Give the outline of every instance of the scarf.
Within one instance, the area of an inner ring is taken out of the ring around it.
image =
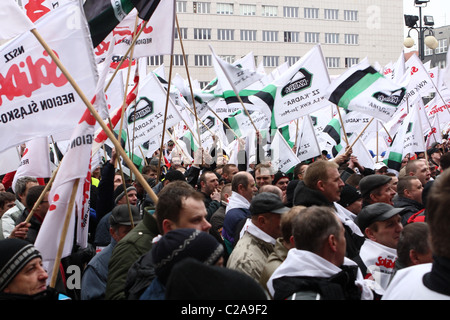
[[[360,250],[360,257],[362,261],[367,268],[365,279],[372,278],[377,285],[376,292],[380,294],[383,294],[387,287],[394,273],[395,262],[397,258],[397,251],[394,249],[368,239],[366,239]]]
[[[233,191],[232,194],[229,199],[228,204],[226,208],[225,215],[229,210],[237,208],[242,208],[249,209],[250,205],[250,203],[248,200],[238,193]]]
[[[341,268],[335,265],[316,254],[305,250],[299,250],[294,248],[289,250],[285,260],[274,272],[267,282],[267,287],[271,295],[274,296],[273,280],[284,277],[306,277],[329,278],[343,271]],[[361,299],[366,300],[373,300],[373,294],[363,278],[361,271],[358,268],[355,284],[357,286],[361,289]],[[358,265],[355,262],[345,257],[344,260],[343,266],[354,267]]]

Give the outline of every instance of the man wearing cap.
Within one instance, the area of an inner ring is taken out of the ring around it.
[[[281,236],[281,229],[280,225],[281,215],[290,210],[285,206],[280,198],[275,193],[264,192],[255,196],[252,200],[250,206],[251,218],[246,227],[243,237],[238,241],[227,262],[228,268],[237,270],[249,275],[254,279],[259,282],[264,267],[269,256],[274,250],[277,238]]]
[[[377,294],[382,296],[394,272],[395,262],[397,258],[397,245],[403,228],[400,215],[404,209],[402,208],[395,208],[389,204],[381,202],[365,206],[354,220],[364,234],[366,239],[360,250],[359,256],[353,259],[358,263],[365,278],[371,278],[375,281],[377,285],[374,289]]]
[[[42,258],[40,253],[33,245],[26,241],[21,239],[6,239],[0,241],[0,300],[58,300],[58,294],[51,288],[47,288],[46,282],[49,276],[42,265]]]
[[[114,247],[134,226],[142,220],[138,208],[135,206],[130,206],[131,212],[131,217],[127,204],[119,204],[114,208],[109,216],[109,220],[111,241],[109,245],[95,255],[90,261],[83,272],[81,291],[81,300],[93,300],[104,299],[108,272],[108,264]]]
[[[272,184],[278,187],[282,190],[283,197],[283,202],[286,203],[287,201],[286,195],[287,187],[289,183],[289,178],[284,172],[278,171],[274,176],[274,178],[272,182]]]
[[[359,189],[361,193],[363,200],[363,207],[367,205],[379,202],[383,202],[388,204],[393,205],[393,199],[396,193],[391,187],[390,181],[392,180],[391,176],[376,174],[364,177],[359,183]]]
[[[123,184],[120,184],[114,191],[114,202],[115,206],[123,204],[127,205],[127,198],[131,207],[136,207],[138,201],[136,188],[130,184],[126,184],[126,191],[125,193]],[[103,247],[107,246],[111,241],[110,232],[109,218],[112,211],[103,216],[98,223],[96,229],[95,236],[94,245],[98,246]],[[125,198],[125,194],[128,196]]]
[[[354,187],[346,183],[342,190],[340,199],[338,202],[341,206],[348,210],[355,215],[356,215],[361,211],[362,207],[362,199],[360,191]]]

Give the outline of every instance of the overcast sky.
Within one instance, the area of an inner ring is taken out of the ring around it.
[[[450,25],[450,0],[430,0],[426,7],[422,7],[422,16],[429,15],[433,16],[435,23],[434,28],[439,27],[447,25]],[[403,0],[404,8],[404,14],[416,15],[419,16],[419,8],[414,6],[414,0]]]

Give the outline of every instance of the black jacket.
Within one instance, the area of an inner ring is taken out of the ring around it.
[[[413,215],[424,208],[424,206],[420,203],[414,200],[407,198],[399,196],[395,198],[394,199],[393,203],[395,208],[402,208],[406,209],[402,212],[400,214],[402,218],[402,223],[404,227],[408,222],[408,219]]]

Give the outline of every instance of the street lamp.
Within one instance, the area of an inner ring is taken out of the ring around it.
[[[422,24],[422,7],[426,7],[429,0],[414,0],[414,5],[419,8],[419,16],[411,15],[404,15],[405,25],[409,28],[408,35],[404,42],[404,47],[411,48],[414,44],[414,40],[410,36],[411,30],[415,30],[418,32],[419,52],[419,57],[423,62],[424,56],[424,46],[426,46],[433,50],[437,48],[438,42],[434,36],[433,25],[434,25],[434,21],[433,17],[428,15],[424,16],[424,27]],[[419,22],[419,26],[417,26],[417,22]],[[427,36],[424,34],[427,33]]]

